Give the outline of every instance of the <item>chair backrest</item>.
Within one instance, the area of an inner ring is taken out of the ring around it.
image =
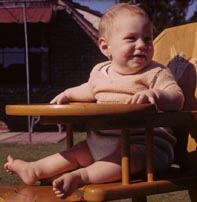
[[[169,67],[172,71],[172,72],[183,91],[185,96],[185,102],[184,109],[197,109],[197,100],[196,102],[197,94],[196,82],[197,62],[197,22],[166,29],[154,40],[154,46],[155,50],[153,59]]]
[[[184,110],[192,110],[197,109],[197,23],[192,23],[184,25],[178,26],[166,29],[154,40],[154,48],[155,50],[153,59],[169,67],[182,90],[185,96]],[[195,151],[197,146],[196,141],[197,143],[197,134],[193,137],[186,135],[187,129],[183,128],[177,130],[177,134],[178,140],[183,145],[178,149],[179,157],[180,158],[181,153],[179,152],[183,150],[183,147],[187,147],[187,152]],[[181,133],[185,133],[184,135]]]

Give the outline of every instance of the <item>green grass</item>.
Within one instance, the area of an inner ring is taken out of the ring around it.
[[[46,156],[65,150],[66,146],[65,147],[66,144],[65,139],[63,142],[57,143],[36,144],[28,144],[22,145],[24,144],[8,143],[1,143],[0,146],[0,185],[19,185],[23,184],[23,183],[18,176],[14,175],[9,175],[4,171],[3,166],[6,161],[7,157],[9,154],[13,156],[16,160],[16,158],[28,161],[32,161],[37,160]],[[74,141],[75,143],[85,138],[85,134],[84,133],[80,133],[80,134],[75,135],[75,139]]]
[[[21,180],[15,175],[9,175],[4,171],[3,166],[6,161],[7,156],[10,154],[15,158],[17,158],[28,161],[32,161],[37,160],[51,154],[61,151],[65,148],[65,142],[61,142],[63,143],[53,144],[30,144],[26,145],[14,144],[0,144],[0,156],[1,154],[0,163],[0,184],[3,185],[11,185],[23,184]]]

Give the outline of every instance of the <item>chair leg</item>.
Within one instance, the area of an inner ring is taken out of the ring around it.
[[[67,132],[66,141],[66,148],[68,149],[72,147],[73,145],[73,135],[72,124],[68,123],[66,125],[66,134]]]
[[[147,197],[145,196],[137,196],[132,198],[132,202],[147,202]]]
[[[193,189],[187,190],[189,191],[189,195],[191,200],[191,202],[196,202],[197,200],[197,193],[195,188]]]

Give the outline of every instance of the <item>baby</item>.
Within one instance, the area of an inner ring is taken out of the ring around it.
[[[144,10],[137,6],[125,3],[121,3],[112,7],[105,13],[101,19],[99,27],[99,32],[98,45],[101,51],[108,59],[108,61],[97,64],[93,69],[87,82],[75,87],[67,89],[55,97],[50,104],[61,104],[73,101],[78,101],[104,103],[114,103],[131,104],[150,103],[155,104],[158,109],[163,110],[179,110],[183,107],[184,98],[181,90],[175,81],[169,69],[152,60],[153,52],[153,28],[148,16]],[[54,193],[59,197],[66,197],[73,193],[78,187],[89,184],[96,183],[100,183],[116,181],[121,179],[121,166],[119,130],[103,130],[101,131],[90,131],[87,136],[86,140],[79,143],[70,149],[61,152],[44,158],[34,162],[27,162],[8,156],[8,160],[4,167],[8,173],[15,173],[27,184],[34,184],[37,180],[45,178],[55,177],[52,183]],[[156,128],[154,138],[154,166],[156,173],[168,168],[173,161],[173,148],[176,140],[165,128]],[[130,128],[131,144],[130,150],[132,153],[131,170],[131,174],[135,174],[145,170],[145,164],[146,148],[144,142],[145,138],[143,129],[138,130]]]

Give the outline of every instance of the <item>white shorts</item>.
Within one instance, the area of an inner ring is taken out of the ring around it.
[[[120,136],[115,135],[113,136],[108,136],[100,135],[93,131],[90,131],[87,136],[87,139],[86,139],[90,152],[92,155],[95,161],[102,159],[107,156],[114,152],[119,146],[120,144]]]
[[[120,130],[106,130],[102,131],[94,132],[96,131],[90,131],[88,135],[86,140],[91,154],[95,161],[97,161],[103,159],[103,158],[108,156],[114,152],[114,151],[120,147]],[[155,142],[154,149],[154,158],[155,172],[159,171],[164,170],[173,162],[174,156],[173,146],[172,142],[175,141],[173,137],[165,131],[159,130],[158,132],[156,129],[155,133],[154,142]],[[145,158],[146,154],[145,137],[143,133],[138,133],[140,134],[134,134],[130,136],[131,147],[132,146],[138,148],[140,148],[141,152]],[[162,136],[166,136],[163,139]],[[170,139],[169,141],[166,139]]]

